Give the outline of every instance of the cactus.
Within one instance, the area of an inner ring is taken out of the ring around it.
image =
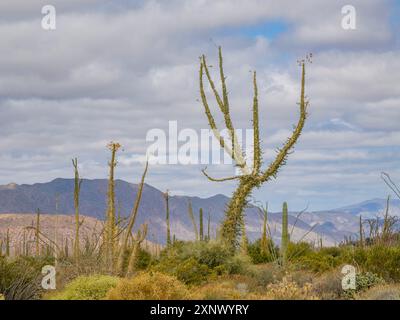
[[[124,234],[121,247],[119,251],[118,262],[117,268],[118,272],[122,273],[125,259],[125,255],[128,245],[129,238],[131,237],[133,228],[135,223],[140,203],[146,176],[148,169],[148,162],[146,162],[145,168],[143,173],[141,179],[135,201],[129,220],[127,227]]]
[[[115,239],[116,235],[115,210],[115,190],[114,171],[117,164],[116,157],[117,152],[121,146],[118,142],[110,142],[107,146],[111,152],[111,161],[108,163],[109,167],[109,171],[108,194],[107,192],[108,202],[106,219],[105,234],[105,246],[106,264],[109,271],[113,271],[114,257]]]
[[[282,265],[285,266],[287,265],[287,252],[290,239],[289,240],[288,225],[288,210],[287,203],[285,202],[283,203],[282,216],[282,226],[281,243],[281,247]]]
[[[193,211],[192,205],[190,200],[189,199],[188,206],[188,211],[189,217],[192,223],[194,231],[195,236],[195,240],[197,241],[199,240],[199,236],[197,227]]]
[[[253,166],[250,170],[244,158],[244,152],[238,142],[232,122],[230,112],[230,108],[223,67],[222,50],[219,46],[219,67],[220,79],[222,87],[222,98],[219,94],[211,77],[206,60],[203,54],[200,59],[200,69],[199,74],[200,92],[201,98],[209,124],[215,137],[219,143],[222,149],[226,151],[234,161],[237,167],[241,170],[241,174],[226,178],[218,179],[210,177],[205,169],[201,171],[209,180],[219,182],[234,180],[239,182],[238,186],[233,194],[225,212],[225,217],[222,227],[222,238],[234,249],[237,244],[237,236],[240,234],[241,222],[244,210],[247,204],[247,200],[254,188],[258,188],[264,183],[276,177],[279,170],[285,163],[288,155],[296,143],[303,129],[306,119],[308,102],[305,97],[305,60],[298,61],[301,67],[301,89],[299,107],[300,105],[300,116],[291,136],[279,151],[274,161],[263,171],[261,170],[262,160],[262,153],[260,145],[258,107],[258,92],[256,76],[256,72],[253,73],[253,86],[254,90],[253,105],[253,126],[254,134],[253,141],[254,147]],[[221,135],[210,109],[205,91],[203,82],[204,74],[205,74],[212,91],[216,99],[217,104],[223,115],[225,124],[228,131],[231,144],[228,143]],[[311,59],[311,54],[306,58]]]
[[[203,210],[204,209],[200,208],[199,213],[199,240],[202,241],[204,240],[203,222]]]
[[[79,231],[80,227],[79,206],[79,202],[80,190],[82,181],[79,176],[78,166],[78,162],[77,158],[71,160],[74,168],[74,198],[75,220],[75,229],[74,250],[74,258],[77,265],[79,264],[80,246]],[[57,206],[58,208],[58,203]]]
[[[166,218],[167,236],[167,244],[168,246],[171,245],[171,237],[170,224],[170,220],[169,203],[169,197],[168,190],[167,190],[164,195],[165,199],[166,207]]]

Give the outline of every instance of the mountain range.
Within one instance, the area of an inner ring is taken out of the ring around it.
[[[289,230],[293,241],[305,240],[318,243],[322,240],[323,245],[328,246],[338,244],[346,237],[356,237],[359,229],[359,216],[366,218],[372,218],[383,214],[386,207],[386,199],[373,199],[356,204],[331,210],[298,213],[289,211]],[[70,215],[74,213],[73,200],[74,180],[58,178],[50,182],[20,185],[13,183],[0,186],[0,213],[29,214],[33,213],[38,209],[45,214],[59,214]],[[179,239],[186,240],[194,238],[193,226],[188,214],[188,206],[190,202],[198,222],[198,211],[203,207],[205,228],[207,231],[207,220],[210,215],[210,226],[211,236],[215,237],[216,231],[224,216],[224,210],[229,198],[223,195],[219,194],[208,198],[181,196],[170,196],[171,232]],[[165,243],[166,233],[165,214],[166,210],[163,192],[145,183],[137,220],[136,226],[146,222],[149,226],[148,240],[159,243]],[[107,204],[106,200],[108,181],[104,179],[84,179],[81,186],[80,201],[80,211],[82,215],[100,219],[104,218]],[[138,190],[138,185],[121,180],[115,180],[116,210],[123,218],[129,216]],[[246,227],[249,238],[253,240],[259,237],[262,229],[262,220],[259,209],[250,204],[246,211]],[[268,218],[271,235],[278,244],[281,232],[281,212],[269,212]],[[390,214],[400,216],[400,200],[390,200]]]

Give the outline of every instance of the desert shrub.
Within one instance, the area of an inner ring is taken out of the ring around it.
[[[356,299],[361,300],[400,300],[400,285],[398,284],[394,284],[390,285],[379,285],[371,288],[367,290],[356,296]]]
[[[93,275],[89,276],[82,276],[78,277],[67,285],[63,291],[50,297],[51,300],[100,300],[104,299],[108,291],[112,288],[116,286],[118,282],[118,278],[116,277],[104,275]]]
[[[160,257],[159,261],[152,266],[152,270],[170,274],[175,276],[180,280],[188,284],[199,284],[201,281],[205,281],[209,276],[213,276],[227,274],[234,274],[244,272],[249,264],[249,259],[239,255],[232,256],[228,247],[219,242],[214,241],[204,242],[178,242],[162,251]]]
[[[44,257],[19,257],[11,260],[4,258],[0,258],[0,291],[6,300],[31,300],[40,299],[43,292],[41,285],[42,276],[41,271],[43,266],[53,264],[52,259]]]
[[[176,278],[176,277],[158,272],[140,272],[135,277],[128,279],[122,279],[118,282],[117,286],[109,291],[107,295],[107,299],[112,300],[180,300],[189,298],[189,293],[185,285]]]
[[[334,270],[326,272],[321,275],[313,280],[313,285],[314,291],[318,297],[324,300],[340,299],[344,295],[344,291],[342,287],[342,279],[343,275],[341,274],[340,270],[336,269],[338,270]]]
[[[268,285],[266,294],[259,298],[265,299],[278,300],[316,300],[319,298],[314,294],[312,284],[307,283],[302,286],[300,286],[289,277],[285,276],[280,282]]]
[[[244,274],[248,271],[251,261],[249,257],[245,255],[241,254],[237,254],[227,259],[224,265],[228,274]]]
[[[303,252],[298,258],[294,259],[294,262],[300,267],[313,272],[321,273],[335,269],[343,263],[343,259],[341,249],[337,248],[322,248],[318,250],[312,250],[311,248],[308,250]]]
[[[219,280],[214,282],[208,283],[200,287],[194,288],[192,290],[193,292],[191,298],[198,300],[224,300],[245,299],[247,295],[247,290],[245,285],[236,284],[232,281],[226,280],[228,281]]]
[[[303,242],[295,243],[291,242],[288,244],[287,255],[289,260],[291,261],[295,261],[314,252],[312,247],[309,243]]]
[[[349,248],[344,249],[342,255],[342,260],[346,263],[357,265],[361,269],[378,275],[388,281],[400,281],[400,247],[392,246],[374,245],[372,246],[363,248],[359,247]]]
[[[190,284],[197,284],[202,282],[206,280],[210,273],[210,269],[207,265],[199,263],[195,258],[191,257],[183,262],[177,266],[176,270],[176,274],[177,278],[185,283]]]
[[[251,277],[255,280],[257,286],[262,287],[260,288],[265,288],[270,284],[279,281],[283,278],[284,274],[282,268],[281,268],[276,264],[269,263],[271,264],[258,265],[254,266],[251,268],[249,273]]]
[[[141,248],[140,247],[138,254],[135,266],[137,270],[143,270],[147,268],[148,268],[152,261],[152,257],[150,253],[147,251]]]
[[[249,244],[248,249],[248,255],[250,256],[251,260],[254,264],[258,264],[270,262],[274,261],[279,254],[278,252],[279,250],[278,248],[274,246],[272,240],[268,239],[267,246],[269,250],[267,252],[263,252],[261,249],[261,239],[259,239],[254,242]]]
[[[364,272],[356,274],[356,289],[349,289],[345,291],[344,292],[344,297],[351,299],[355,298],[357,293],[359,293],[369,289],[375,286],[385,284],[385,280],[376,274],[369,272]]]

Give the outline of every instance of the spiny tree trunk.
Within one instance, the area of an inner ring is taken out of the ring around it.
[[[41,210],[37,209],[36,223],[35,234],[35,242],[36,256],[40,256],[40,211]]]
[[[164,195],[165,199],[166,207],[166,219],[167,237],[167,246],[170,246],[171,244],[171,240],[170,223],[170,219],[169,202],[169,195],[168,190],[167,190]]]
[[[129,239],[132,235],[133,228],[135,224],[138,211],[140,203],[146,176],[148,169],[148,162],[146,162],[145,168],[139,186],[135,201],[129,220],[128,224],[125,231],[120,250],[118,260],[117,270],[121,275],[123,272],[126,252],[128,247],[128,243]]]
[[[248,198],[253,190],[276,176],[279,170],[285,163],[288,155],[296,143],[303,129],[307,114],[306,110],[308,105],[305,96],[305,60],[299,61],[301,69],[300,116],[298,122],[291,135],[281,149],[279,149],[275,159],[264,171],[261,169],[262,163],[262,154],[260,142],[259,131],[258,100],[258,90],[256,76],[256,72],[253,73],[253,90],[254,90],[252,115],[253,117],[253,129],[254,133],[253,142],[254,147],[253,164],[252,168],[249,168],[244,156],[244,151],[238,142],[231,117],[227,86],[223,68],[222,50],[219,46],[219,71],[222,90],[222,96],[218,91],[213,81],[204,54],[200,59],[200,64],[199,79],[201,100],[208,120],[209,125],[221,147],[234,161],[236,165],[241,171],[240,175],[224,178],[212,178],[205,169],[201,171],[209,180],[219,182],[236,180],[240,182],[230,201],[225,212],[225,219],[222,226],[222,239],[234,250],[237,245],[237,238],[240,233],[240,229],[244,211],[246,207]],[[225,125],[228,130],[230,141],[226,140],[221,134],[210,108],[205,91],[203,77],[206,76],[210,87],[216,99],[217,105],[223,116]],[[305,58],[310,60],[311,54]]]
[[[80,189],[82,180],[80,180],[78,168],[78,162],[77,158],[71,160],[74,168],[74,197],[75,219],[75,230],[74,251],[74,256],[75,262],[78,266],[79,264],[80,248],[80,240],[79,235],[80,227],[79,206]]]
[[[288,223],[288,210],[287,203],[285,202],[283,203],[282,216],[282,223],[281,244],[282,265],[286,267],[288,258],[287,254],[288,252],[288,247],[290,239],[289,240]]]
[[[108,199],[107,215],[106,224],[106,244],[105,248],[106,254],[106,264],[109,271],[112,272],[113,270],[114,259],[115,239],[115,232],[116,228],[115,217],[115,190],[114,171],[117,164],[116,158],[116,154],[121,145],[116,142],[112,142],[107,146],[111,151],[111,160],[109,163],[109,172],[108,195],[107,193]]]

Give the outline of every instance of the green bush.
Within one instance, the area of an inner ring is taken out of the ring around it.
[[[333,248],[322,248],[318,250],[312,250],[311,246],[307,246],[303,245],[303,250],[298,253],[296,258],[292,260],[302,268],[312,272],[321,273],[328,271],[333,270],[339,266],[343,263],[342,250],[339,248],[331,247]]]
[[[275,247],[272,241],[273,240],[268,239],[267,242],[268,251],[266,252],[262,252],[261,247],[261,239],[259,239],[254,242],[248,245],[248,254],[254,264],[259,264],[263,263],[272,262],[279,256],[279,248]]]
[[[374,246],[363,248],[358,247],[351,249],[349,248],[343,251],[343,259],[346,263],[358,265],[362,270],[374,273],[388,281],[400,281],[400,247],[392,246],[392,247],[380,245],[374,245]]]
[[[135,266],[137,270],[143,270],[149,267],[150,263],[151,265],[152,258],[151,254],[147,251],[143,249],[140,248],[138,254],[138,255]]]
[[[385,280],[376,274],[369,272],[365,272],[356,274],[356,288],[355,290],[351,289],[345,291],[344,296],[348,298],[354,298],[356,294],[367,290],[375,286],[385,284]]]
[[[288,245],[287,254],[289,262],[290,261],[295,261],[311,254],[315,252],[312,247],[309,243],[303,242],[296,243],[290,242]]]
[[[204,242],[177,242],[162,251],[158,262],[153,265],[152,270],[170,274],[175,276],[180,280],[188,284],[198,284],[206,279],[210,276],[225,274],[233,274],[240,273],[245,271],[249,262],[246,258],[239,256],[232,256],[228,247],[216,241]]]
[[[130,279],[122,279],[118,282],[117,286],[109,291],[107,295],[107,299],[112,300],[181,300],[189,298],[189,293],[185,285],[176,278],[176,277],[158,272],[142,272]]]
[[[106,295],[109,290],[117,285],[119,279],[116,277],[104,275],[93,275],[91,276],[81,276],[66,285],[65,289],[61,292],[50,297],[51,300],[100,300],[104,299]]]
[[[43,292],[41,285],[42,276],[41,271],[43,266],[47,265],[51,265],[54,263],[51,258],[39,257],[20,257],[12,259],[7,259],[4,257],[0,257],[0,291],[6,300],[35,300],[40,299]]]
[[[204,264],[199,263],[195,258],[191,257],[183,262],[177,266],[176,271],[176,275],[178,279],[187,284],[198,284],[206,280],[208,276],[209,276],[211,272],[208,266]]]

